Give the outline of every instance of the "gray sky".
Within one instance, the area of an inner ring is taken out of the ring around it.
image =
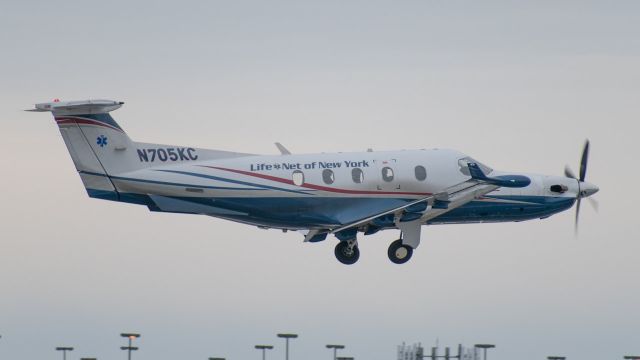
[[[2,200],[0,204],[0,359],[58,358],[54,346],[76,345],[73,357],[119,358],[120,331],[141,331],[139,359],[204,359],[209,356],[225,356],[229,359],[259,359],[254,343],[274,343],[271,358],[283,358],[283,344],[274,337],[277,331],[300,332],[291,350],[296,359],[319,360],[331,357],[324,343],[346,343],[345,354],[368,360],[395,359],[396,345],[403,341],[447,344],[489,342],[499,344],[491,359],[541,359],[550,354],[597,360],[640,352],[640,288],[637,275],[639,221],[631,187],[640,174],[635,162],[640,97],[640,2],[550,1],[234,1],[5,1],[0,4],[0,116],[5,130],[0,150]],[[423,229],[423,243],[408,265],[395,266],[386,259],[386,247],[399,234],[389,231],[361,240],[361,261],[351,268],[338,264],[333,255],[335,240],[305,245],[298,234],[263,230],[205,217],[150,213],[143,207],[88,199],[51,116],[20,112],[36,102],[91,97],[126,101],[126,106],[112,114],[134,140],[276,154],[275,140],[298,152],[444,147],[462,150],[497,169],[560,175],[568,162],[576,171],[584,138],[593,140],[588,180],[601,186],[599,215],[584,205],[579,239],[573,238],[573,210],[542,221],[489,225],[436,226]]]

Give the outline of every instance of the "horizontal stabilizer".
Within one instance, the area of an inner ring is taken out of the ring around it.
[[[107,113],[121,107],[125,103],[111,100],[82,100],[80,101],[72,101],[62,102],[58,101],[36,104],[34,109],[30,109],[25,111],[40,112],[52,112],[56,115],[74,115],[97,114]]]

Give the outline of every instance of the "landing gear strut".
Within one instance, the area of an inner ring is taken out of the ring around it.
[[[335,250],[335,255],[338,260],[339,261],[344,264],[349,265],[355,264],[358,261],[360,254],[356,239],[352,239],[354,240],[341,241],[336,245]]]
[[[391,261],[396,264],[403,264],[410,260],[412,256],[413,252],[413,248],[409,246],[402,243],[402,239],[398,239],[392,243],[389,247],[388,252],[388,256]]]

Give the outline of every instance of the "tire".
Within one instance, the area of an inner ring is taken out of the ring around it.
[[[353,247],[351,251],[349,251],[348,241],[340,241],[335,248],[335,255],[338,261],[346,265],[351,265],[355,264],[358,260],[360,255],[359,248],[356,246]]]
[[[389,247],[388,252],[388,256],[391,262],[398,264],[403,264],[410,260],[412,256],[413,252],[413,248],[409,246],[402,244],[402,240],[400,239],[393,242]]]

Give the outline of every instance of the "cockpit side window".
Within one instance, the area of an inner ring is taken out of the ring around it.
[[[470,157],[466,157],[458,160],[459,170],[461,173],[467,176],[470,176],[468,165],[470,163],[476,163],[485,174],[490,174],[493,170],[493,169]]]

